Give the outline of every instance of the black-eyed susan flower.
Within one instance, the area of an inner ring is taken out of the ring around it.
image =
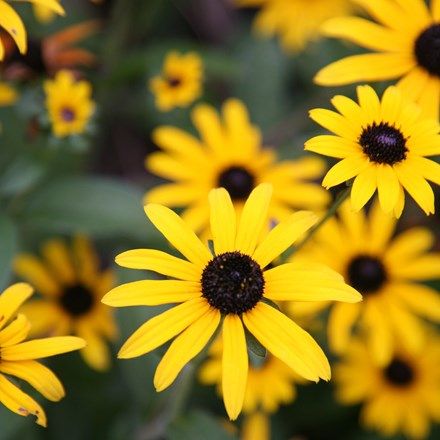
[[[410,439],[419,440],[427,437],[430,429],[430,422],[440,422],[440,342],[438,336],[434,334],[428,334],[424,341],[422,350],[413,354],[399,347],[386,365],[379,366],[373,362],[368,349],[360,340],[353,341],[341,363],[335,367],[335,379],[337,386],[337,399],[345,405],[362,404],[361,415],[361,422],[366,428],[375,429],[387,437],[402,433]]]
[[[320,28],[323,22],[330,18],[345,15],[350,11],[350,0],[344,0],[233,0],[236,5],[242,7],[257,7],[261,8],[255,20],[255,27],[257,32],[264,36],[270,37],[275,35],[279,36],[282,45],[286,50],[296,52],[302,50],[311,41],[318,39],[320,36]]]
[[[229,193],[239,211],[252,190],[260,183],[267,182],[273,184],[273,197],[269,211],[269,218],[276,221],[284,220],[295,209],[321,210],[329,201],[329,194],[312,181],[321,177],[326,168],[324,162],[316,158],[307,158],[278,162],[274,150],[262,147],[262,136],[260,130],[250,122],[247,110],[241,100],[229,99],[222,106],[222,120],[215,109],[207,105],[199,105],[192,111],[192,120],[200,135],[200,140],[178,128],[167,126],[157,128],[153,133],[153,141],[165,151],[151,154],[146,158],[146,166],[151,172],[175,182],[157,186],[146,195],[145,201],[162,204],[171,207],[186,207],[182,217],[197,231],[205,231],[209,224],[209,214],[208,195],[211,188],[224,187]]]
[[[117,330],[111,310],[101,304],[101,297],[114,286],[114,273],[110,270],[101,271],[99,267],[99,259],[89,241],[83,237],[77,237],[73,240],[72,251],[68,248],[64,241],[56,239],[46,242],[42,247],[42,259],[30,254],[19,254],[14,263],[15,273],[31,283],[41,295],[41,299],[36,299],[25,305],[22,311],[32,322],[32,335],[57,335],[76,334],[87,341],[87,346],[80,353],[86,362],[93,368],[97,370],[106,370],[110,364],[110,355],[106,340],[114,340],[117,335]]]
[[[201,96],[204,74],[204,69],[202,60],[198,54],[193,52],[183,54],[173,51],[166,55],[161,75],[153,77],[149,83],[150,90],[154,94],[156,106],[161,111],[169,111],[176,107],[187,107]]]
[[[351,202],[354,210],[360,210],[373,195],[377,189],[380,203],[383,210],[400,216],[405,202],[404,189],[408,192],[426,214],[434,213],[434,193],[427,180],[440,184],[440,165],[426,157],[440,154],[440,127],[437,121],[423,117],[419,108],[406,99],[396,87],[388,87],[381,100],[370,86],[357,87],[358,103],[344,96],[336,96],[331,100],[338,112],[322,109],[315,109],[310,112],[310,118],[334,134],[315,137],[306,142],[305,149],[311,151],[341,160],[329,170],[322,183],[327,189],[354,178],[351,194]]]
[[[411,228],[393,237],[396,225],[395,218],[384,213],[376,202],[367,217],[364,212],[353,212],[346,201],[339,211],[339,219],[332,218],[317,232],[313,242],[302,251],[302,257],[309,261],[323,263],[344,276],[347,283],[363,294],[364,302],[357,304],[335,304],[330,310],[328,325],[328,335],[331,349],[338,353],[344,353],[351,338],[353,327],[357,324],[363,329],[371,356],[378,362],[383,364],[389,361],[393,352],[393,343],[400,339],[405,347],[412,350],[418,350],[422,342],[422,318],[440,322],[440,296],[437,291],[420,282],[440,278],[440,254],[428,251],[434,242],[434,236],[428,229],[420,227]],[[327,307],[328,303],[316,304],[315,311],[306,306],[293,304],[292,308],[295,313],[311,313]]]
[[[0,0],[0,27],[4,29],[14,40],[21,54],[27,53],[27,35],[25,27],[21,19],[10,4],[10,1]],[[61,15],[65,14],[64,10],[58,0],[22,0],[33,4],[45,6],[57,14]],[[4,56],[4,49],[1,39],[0,41],[0,60],[3,60]]]
[[[48,80],[44,83],[44,87],[46,95],[46,105],[51,123],[53,134],[57,137],[65,137],[84,133],[95,109],[95,104],[91,98],[92,91],[91,84],[85,80],[76,81],[74,75],[68,71],[62,70],[57,74],[53,80]]]
[[[331,64],[320,71],[314,79],[320,85],[332,86],[364,81],[379,81],[401,78],[397,84],[409,98],[419,103],[426,115],[438,120],[439,116],[440,92],[440,49],[438,43],[440,36],[440,9],[438,0],[431,0],[431,11],[429,11],[424,0],[391,0],[387,1],[373,0],[353,0],[379,23],[357,17],[345,17],[330,19],[323,27],[322,32],[329,36],[345,39],[368,49],[378,52],[351,56]]]
[[[155,226],[186,259],[178,258],[157,250],[145,249],[127,251],[116,258],[117,263],[124,267],[150,270],[169,276],[170,280],[144,280],[122,285],[109,292],[103,299],[103,303],[116,307],[180,303],[143,324],[125,343],[119,353],[119,358],[132,358],[149,352],[175,337],[159,364],[154,377],[154,385],[159,392],[171,385],[183,367],[203,349],[222,322],[222,394],[229,417],[234,420],[241,410],[245,394],[248,371],[247,346],[244,327],[268,350],[300,375],[309,380],[330,379],[330,368],[326,357],[313,338],[282,313],[270,305],[264,300],[311,300],[323,299],[356,302],[362,297],[355,290],[344,284],[342,277],[329,269],[318,271],[312,269],[296,270],[289,264],[280,265],[273,269],[264,269],[315,223],[315,215],[304,211],[293,214],[285,221],[278,224],[264,238],[259,239],[266,224],[272,189],[270,184],[262,184],[252,191],[238,220],[230,197],[224,188],[212,190],[209,196],[211,212],[210,220],[214,254],[197,237],[191,228],[176,214],[165,206],[150,204],[145,207],[147,216]]]
[[[30,340],[25,342],[32,324],[23,314],[15,316],[18,309],[33,293],[32,287],[23,283],[18,283],[5,290],[0,296],[0,402],[12,411],[22,416],[34,415],[39,425],[46,426],[46,416],[42,407],[11,380],[12,377],[27,382],[45,397],[52,401],[58,401],[65,396],[64,387],[52,371],[36,360],[76,350],[85,346],[85,341],[81,338],[69,336]]]

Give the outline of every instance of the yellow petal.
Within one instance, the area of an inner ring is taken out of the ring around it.
[[[65,15],[65,11],[61,4],[60,4],[59,0],[26,0],[36,5],[44,6],[45,7],[51,10],[60,15]]]
[[[332,135],[321,135],[312,138],[305,143],[305,150],[336,158],[345,158],[353,154],[357,153],[360,149],[359,145],[352,140]]]
[[[343,138],[351,141],[356,142],[359,135],[360,127],[357,127],[348,120],[343,116],[336,112],[330,110],[317,108],[319,109],[310,110],[309,114],[310,118],[323,127],[332,132]]]
[[[389,213],[393,211],[398,201],[400,192],[400,184],[396,174],[391,166],[384,164],[376,166],[377,176],[377,183],[379,200],[381,207],[385,212]]]
[[[204,298],[199,298],[187,301],[164,312],[152,318],[136,330],[124,344],[120,350],[118,356],[120,358],[129,358],[139,356],[153,350],[166,342],[181,332],[208,311],[210,306]]]
[[[429,248],[433,246],[435,239],[434,235],[429,229],[422,227],[414,227],[403,232],[397,236],[390,242],[385,254],[385,259],[391,267],[394,261],[398,262],[399,267],[401,263],[416,259],[420,258],[420,254],[424,253],[429,250]]]
[[[80,235],[74,237],[73,244],[73,250],[76,261],[77,268],[80,279],[84,282],[87,283],[95,278],[99,271],[99,260],[97,255],[90,241],[87,237]]]
[[[77,334],[86,341],[87,345],[79,352],[86,362],[92,368],[98,371],[107,371],[110,367],[110,356],[111,356],[109,348],[102,335],[99,334],[95,329],[91,327],[89,323],[85,322],[78,325]]]
[[[228,192],[223,188],[211,190],[209,194],[210,212],[210,219],[211,231],[213,239],[215,252],[217,255],[226,252],[235,250],[236,226],[236,213]]]
[[[160,362],[155,373],[154,380],[154,384],[156,391],[160,392],[172,384],[177,376],[187,363],[197,355],[207,344],[217,328],[220,321],[220,314],[218,310],[210,308],[207,313],[196,320],[174,340]]]
[[[376,190],[376,167],[372,165],[357,175],[353,182],[351,193],[351,203],[353,210],[357,211],[361,210],[370,199],[373,195]]]
[[[11,36],[14,40],[18,47],[21,54],[26,53],[27,49],[27,36],[25,28],[21,19],[12,7],[6,1],[0,0],[0,27],[5,29]]]
[[[271,438],[270,431],[270,423],[269,416],[262,412],[258,412],[258,411],[246,416],[243,424],[241,438],[243,440],[267,440]]]
[[[349,180],[353,177],[361,173],[370,166],[369,161],[361,154],[357,154],[342,160],[332,167],[328,172],[323,180],[322,185],[327,188],[327,189]]]
[[[27,336],[31,327],[31,325],[27,318],[23,314],[19,314],[17,318],[2,330],[0,332],[0,347],[4,347],[17,344],[23,341]]]
[[[272,193],[272,185],[268,184],[260,184],[252,191],[243,208],[241,215],[236,238],[236,249],[247,255],[252,255],[256,246],[261,232],[267,221],[268,211]]]
[[[223,345],[222,368],[222,392],[226,410],[230,419],[235,420],[240,413],[242,408],[246,390],[248,370],[248,358],[245,334],[241,320],[237,315],[230,314],[225,317],[223,324],[222,337]]]
[[[45,243],[42,248],[42,254],[46,259],[48,264],[55,273],[58,279],[65,284],[73,284],[75,280],[75,272],[68,249],[62,240],[53,239]]]
[[[361,311],[361,305],[357,304],[345,304],[341,303],[334,305],[329,315],[328,328],[328,334],[330,346],[333,351],[337,353],[343,353],[346,349],[351,338],[352,329]]]
[[[15,313],[20,306],[32,295],[33,291],[32,287],[25,283],[18,283],[11,286],[4,291],[0,296],[0,329],[3,328],[8,321]]]

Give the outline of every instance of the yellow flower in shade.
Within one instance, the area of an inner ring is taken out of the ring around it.
[[[157,108],[162,111],[169,111],[176,107],[186,107],[199,98],[202,93],[202,86],[204,74],[203,62],[197,53],[192,52],[185,54],[181,54],[173,51],[167,55],[164,62],[162,74],[151,79],[149,84],[151,92],[155,95]]]
[[[386,436],[391,436],[401,433],[414,440],[427,438],[430,428],[430,421],[440,422],[440,342],[437,335],[430,334],[424,338],[423,349],[415,354],[398,347],[393,357],[387,364],[381,367],[374,363],[366,346],[359,340],[355,340],[350,346],[342,362],[335,367],[335,381],[337,385],[337,398],[341,403],[349,405],[362,403],[361,416],[361,422],[365,427],[376,429]]]
[[[327,20],[331,18],[347,14],[351,9],[349,0],[238,0],[234,0],[235,4],[242,7],[260,7],[261,11],[259,12],[255,21],[255,27],[257,32],[262,35],[268,37],[275,35],[279,36],[282,45],[286,50],[296,52],[304,49],[308,42],[320,38],[320,26]]]
[[[192,113],[192,120],[200,134],[201,140],[175,127],[165,126],[157,128],[153,133],[153,141],[165,151],[151,154],[145,159],[148,170],[175,183],[157,186],[146,195],[146,202],[158,203],[171,207],[186,207],[182,217],[198,232],[206,230],[209,224],[209,214],[208,195],[210,190],[217,187],[224,187],[232,197],[234,204],[240,211],[244,202],[251,192],[258,184],[266,182],[273,184],[273,197],[269,212],[269,219],[279,221],[290,215],[292,209],[303,209],[318,210],[323,209],[330,199],[329,193],[312,181],[320,178],[325,170],[325,163],[317,158],[307,158],[278,162],[274,150],[262,148],[262,136],[260,130],[250,122],[247,110],[243,103],[235,99],[230,99],[224,103],[222,110],[223,121],[214,109],[207,105],[198,105]]]
[[[353,326],[358,323],[365,333],[370,354],[377,362],[383,364],[389,361],[393,351],[393,341],[398,338],[406,348],[413,350],[419,349],[422,341],[422,324],[421,317],[440,322],[440,295],[433,289],[420,282],[440,278],[440,253],[429,252],[429,248],[434,244],[434,236],[428,229],[420,227],[411,228],[393,237],[396,225],[396,219],[382,212],[377,203],[373,205],[368,216],[361,212],[353,212],[346,201],[339,211],[339,220],[332,218],[317,232],[313,242],[297,257],[327,265],[344,276],[347,283],[363,294],[364,302],[357,304],[336,304],[331,307],[328,324],[328,333],[330,348],[339,354],[344,353],[351,338]],[[293,305],[292,310],[297,313],[313,313],[328,307],[328,303],[314,304],[314,310],[303,305]]]
[[[40,4],[34,4],[33,6],[34,14],[38,21],[44,24],[50,23],[55,18],[56,14],[52,9]]]
[[[63,70],[58,73],[53,80],[49,80],[45,81],[44,86],[46,97],[46,105],[52,126],[52,131],[56,137],[64,137],[74,135],[78,135],[84,133],[91,118],[95,110],[95,105],[91,97],[92,91],[91,84],[86,81],[75,81],[74,75],[71,72]]]
[[[22,254],[17,257],[14,263],[15,273],[33,284],[42,297],[30,302],[23,307],[22,311],[32,322],[32,335],[42,335],[46,334],[55,335],[75,334],[87,340],[87,346],[80,352],[86,362],[93,368],[97,370],[105,370],[109,368],[110,362],[110,354],[105,339],[114,340],[117,335],[117,329],[110,309],[102,305],[100,301],[103,295],[114,286],[114,273],[110,270],[100,271],[98,258],[89,241],[83,237],[76,237],[73,241],[72,252],[62,240],[55,239],[45,243],[42,248],[42,260],[30,254]]]
[[[9,1],[0,0],[0,28],[3,28],[14,40],[21,54],[25,54],[27,51],[27,35],[26,30],[22,21],[11,5]],[[21,0],[37,5],[45,6],[59,15],[65,15],[65,11],[61,5],[57,0]],[[0,39],[0,62],[4,57],[4,47]]]
[[[239,221],[228,193],[224,188],[212,190],[209,195],[214,255],[197,237],[191,228],[176,214],[164,206],[152,204],[146,206],[146,213],[153,224],[186,259],[178,258],[157,250],[143,249],[128,251],[118,256],[115,261],[123,267],[151,270],[171,277],[171,280],[144,280],[122,285],[114,289],[103,298],[104,303],[115,307],[180,303],[143,324],[125,343],[119,353],[119,358],[131,358],[147,353],[176,337],[159,364],[154,377],[155,390],[161,391],[171,385],[183,367],[202,350],[216,331],[222,317],[222,392],[227,412],[231,419],[235,419],[241,411],[246,389],[248,370],[248,358],[244,327],[276,357],[306,379],[316,381],[330,378],[330,368],[326,357],[313,338],[278,310],[264,302],[265,298],[272,300],[312,300],[323,299],[356,302],[361,298],[357,291],[344,284],[342,277],[330,270],[297,269],[293,264],[280,265],[273,269],[264,270],[270,263],[316,222],[315,215],[309,212],[298,212],[276,226],[259,242],[259,238],[266,224],[272,189],[269,184],[263,184],[254,189],[245,204]]]
[[[345,17],[330,19],[323,27],[322,32],[328,36],[342,38],[379,53],[372,53],[350,56],[327,66],[316,75],[315,80],[318,84],[327,86],[340,85],[356,82],[389,80],[400,78],[398,85],[409,98],[418,102],[428,116],[438,119],[440,98],[440,49],[437,42],[440,37],[440,0],[431,0],[431,13],[423,0],[353,0],[375,19],[378,23],[357,17]]]
[[[18,95],[15,89],[8,84],[0,81],[0,107],[13,105],[17,100],[18,99]]]
[[[12,411],[22,416],[34,415],[38,425],[46,426],[46,416],[44,411],[38,403],[8,378],[13,377],[27,382],[45,397],[52,401],[58,401],[63,398],[65,394],[63,386],[53,372],[35,360],[76,350],[85,346],[85,341],[81,338],[69,336],[61,337],[55,337],[25,341],[27,337],[32,324],[23,314],[15,315],[18,309],[24,301],[32,295],[32,287],[23,283],[19,283],[8,288],[0,296],[0,402]]]
[[[327,189],[354,178],[351,194],[352,208],[359,211],[373,195],[377,188],[380,203],[383,210],[400,216],[405,202],[404,189],[408,192],[426,214],[434,213],[434,193],[427,180],[440,184],[440,165],[426,157],[440,154],[440,127],[437,121],[422,117],[420,109],[404,98],[396,87],[387,88],[381,100],[370,86],[358,86],[357,91],[359,104],[344,96],[336,96],[331,100],[338,112],[322,109],[315,109],[310,112],[310,117],[323,127],[335,134],[315,137],[306,142],[305,149],[341,160],[329,170],[322,183]]]

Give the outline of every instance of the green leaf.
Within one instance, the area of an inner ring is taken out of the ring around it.
[[[11,275],[12,263],[17,247],[17,234],[16,227],[9,218],[1,214],[0,215],[0,286],[0,290],[4,289],[9,281]]]
[[[159,234],[153,227],[143,212],[142,201],[143,193],[138,189],[130,185],[106,178],[72,177],[53,181],[34,194],[24,209],[23,218],[24,226],[32,230],[38,230],[43,232],[71,234],[76,233],[84,233],[97,237],[119,237],[130,238],[147,242],[161,240]]]
[[[249,353],[252,353],[257,356],[264,359],[266,356],[267,352],[265,347],[246,329],[245,328],[246,341]]]

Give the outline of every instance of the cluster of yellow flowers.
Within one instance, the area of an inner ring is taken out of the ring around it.
[[[35,414],[39,424],[46,424],[42,408],[5,377],[10,374],[26,380],[50,400],[59,400],[64,392],[56,376],[33,359],[80,348],[85,361],[96,370],[108,369],[110,358],[105,339],[114,341],[118,335],[110,307],[174,305],[141,325],[122,346],[117,357],[125,359],[144,355],[172,340],[158,366],[153,380],[157,392],[168,388],[187,364],[209,346],[208,358],[198,372],[202,383],[217,385],[230,420],[235,420],[242,411],[248,415],[242,433],[245,439],[269,438],[269,415],[295,398],[295,382],[331,380],[330,362],[314,338],[294,321],[310,325],[324,311],[328,311],[327,334],[330,349],[339,359],[335,368],[338,401],[348,404],[363,403],[362,422],[388,435],[401,432],[415,439],[427,436],[431,420],[440,421],[440,339],[434,324],[440,322],[440,295],[424,282],[440,278],[440,254],[431,250],[435,238],[427,228],[417,227],[395,233],[408,194],[427,215],[435,213],[435,199],[430,183],[440,184],[440,165],[428,157],[440,155],[440,0],[432,0],[430,11],[423,0],[236,0],[238,6],[261,6],[255,28],[265,35],[279,34],[285,47],[297,51],[319,35],[342,38],[380,53],[355,55],[336,62],[319,71],[314,81],[324,86],[400,78],[396,86],[388,86],[380,96],[370,85],[358,85],[356,101],[340,94],[330,100],[335,109],[311,109],[310,118],[330,133],[308,139],[305,150],[339,160],[326,172],[326,161],[314,156],[280,161],[274,149],[264,147],[260,129],[251,123],[245,104],[237,99],[226,99],[220,112],[203,102],[193,106],[190,115],[198,137],[174,126],[158,126],[151,135],[160,150],[147,156],[146,169],[170,182],[151,189],[144,198],[146,216],[181,256],[153,249],[132,249],[117,256],[116,263],[122,267],[156,272],[167,279],[146,279],[115,286],[113,272],[99,270],[98,259],[86,238],[75,237],[71,251],[60,239],[47,242],[42,249],[42,258],[24,254],[15,259],[15,274],[33,285],[43,297],[19,308],[32,291],[27,284],[16,284],[0,295],[0,401],[20,415]],[[55,136],[61,137],[84,133],[94,111],[90,83],[76,80],[72,72],[60,68],[54,79],[45,83],[46,103]],[[188,106],[203,96],[204,67],[199,54],[170,52],[166,57],[162,74],[149,80],[159,111]],[[13,38],[21,52],[27,51],[24,27],[8,1],[0,0],[0,24]],[[56,0],[32,0],[34,4],[62,12]],[[347,16],[356,6],[377,20]],[[32,335],[54,334],[53,338],[23,342],[31,328]],[[326,189],[344,186],[336,200]],[[11,102],[11,90],[3,92],[4,100]],[[170,208],[183,208],[180,216]],[[322,187],[314,181],[323,177]]]

